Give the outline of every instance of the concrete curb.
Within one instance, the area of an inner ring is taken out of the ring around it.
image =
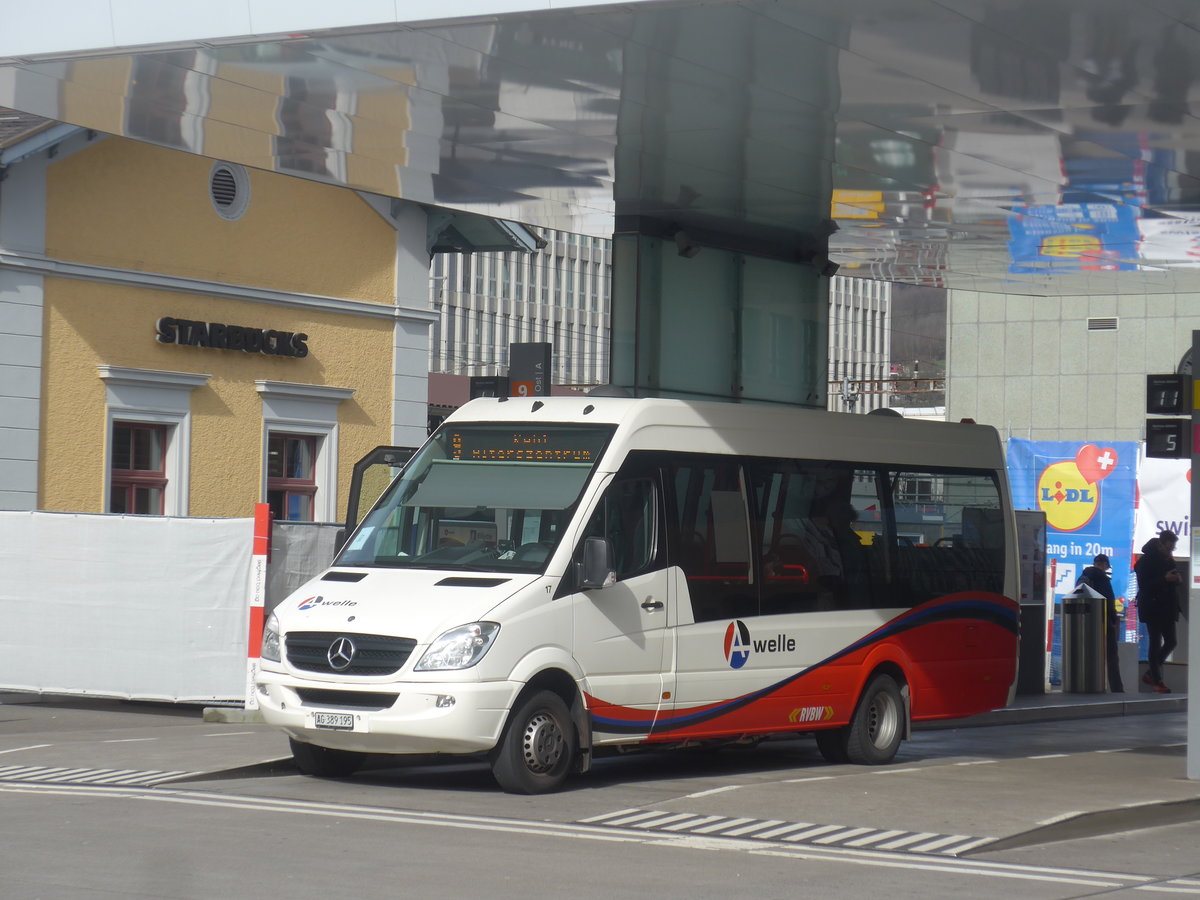
[[[1055,721],[1178,712],[1187,711],[1187,695],[1175,695],[1161,697],[1157,696],[1138,699],[1117,699],[1087,702],[1066,702],[1054,705],[1022,705],[1019,697],[1016,705],[963,719],[928,722],[914,724],[914,730],[931,730]]]
[[[1155,802],[1080,814],[969,849],[958,855],[965,857],[1062,841],[1094,837],[1148,828],[1192,822],[1200,820],[1200,797],[1182,800]]]
[[[233,707],[205,707],[203,711],[203,721],[208,722],[228,724],[265,724],[260,711]]]

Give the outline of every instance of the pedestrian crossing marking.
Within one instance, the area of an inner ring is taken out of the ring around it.
[[[147,787],[201,774],[194,771],[153,771],[126,769],[108,769],[10,765],[0,767],[0,781],[89,785],[134,786]]]
[[[580,820],[580,824],[697,834],[828,847],[861,848],[940,856],[956,856],[965,851],[976,849],[995,838],[964,835],[953,835],[831,824],[820,824],[769,819],[765,820],[677,813],[658,810],[624,809]]]

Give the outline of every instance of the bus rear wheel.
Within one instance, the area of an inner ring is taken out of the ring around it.
[[[846,733],[845,752],[849,761],[856,764],[879,765],[890,763],[894,759],[904,735],[904,705],[898,685],[891,676],[881,673],[874,676],[864,690]]]
[[[537,794],[553,792],[561,787],[571,771],[576,753],[576,737],[575,728],[566,704],[558,694],[544,690],[531,694],[517,705],[510,717],[501,740],[491,755],[491,765],[494,778],[503,790],[510,793]]]

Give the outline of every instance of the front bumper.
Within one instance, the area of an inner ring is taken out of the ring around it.
[[[303,681],[285,673],[259,672],[256,685],[258,707],[265,723],[280,728],[296,740],[328,748],[367,753],[396,754],[467,754],[491,750],[498,742],[511,705],[522,687],[514,682],[460,683],[396,682],[382,685],[356,686],[351,684]],[[339,713],[351,716],[352,727],[319,727],[317,713]],[[355,694],[353,703],[339,702],[339,694]],[[379,697],[378,704],[371,704],[372,695]]]

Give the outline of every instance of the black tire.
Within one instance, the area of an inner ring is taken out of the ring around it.
[[[815,732],[815,736],[818,748],[823,758],[828,762],[834,764],[840,764],[849,762],[847,747],[848,728],[838,728],[823,730]]]
[[[321,777],[339,778],[351,775],[361,767],[366,758],[366,754],[349,751],[330,749],[289,738],[290,747],[295,764],[302,774]]]
[[[541,794],[558,790],[571,772],[577,751],[576,730],[565,701],[552,691],[538,691],[522,699],[511,714],[501,739],[491,756],[491,765],[494,778],[505,792],[520,794]]]
[[[846,742],[846,754],[850,762],[865,765],[880,765],[890,763],[897,753],[905,731],[905,707],[896,681],[889,675],[877,674],[870,681],[861,696],[847,731]]]

